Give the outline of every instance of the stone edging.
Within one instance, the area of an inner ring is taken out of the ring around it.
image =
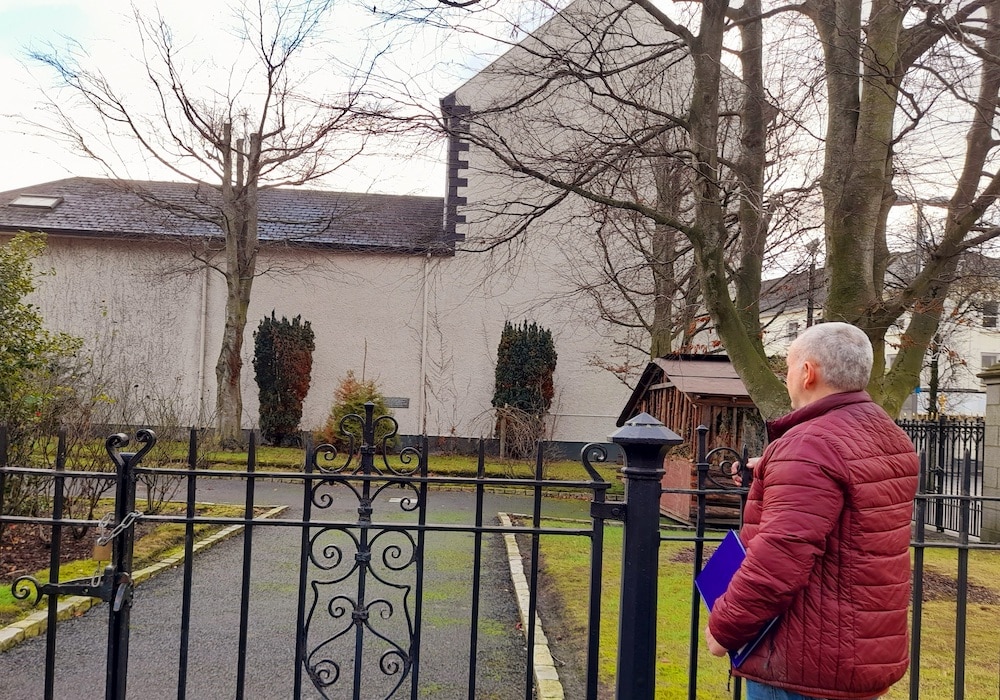
[[[33,613],[20,620],[0,629],[0,654],[25,640],[43,634],[47,628],[48,614],[47,609]],[[79,596],[69,596],[57,601],[57,619],[62,620],[77,616],[94,606],[103,602],[98,598]],[[133,584],[136,585],[169,568],[176,566],[184,560],[184,551],[132,573]],[[212,546],[235,535],[243,530],[244,525],[231,525],[193,544],[193,553]],[[271,518],[286,510],[289,506],[277,506],[264,513],[261,518]]]
[[[563,700],[565,696],[546,637],[542,628],[541,620],[536,609],[536,615],[534,633],[533,666],[537,700]],[[527,636],[530,591],[524,572],[522,557],[514,534],[504,534],[511,575],[523,630]],[[512,522],[508,513],[497,513],[502,526],[508,528],[512,527]]]

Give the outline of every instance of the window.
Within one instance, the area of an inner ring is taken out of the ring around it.
[[[38,209],[45,209],[54,210],[64,199],[60,196],[36,195],[20,195],[8,204],[15,207]]]
[[[983,353],[981,356],[981,369],[985,370],[997,363],[1000,359],[1000,355],[996,353]]]
[[[786,323],[786,338],[789,340],[794,340],[798,337],[800,330],[800,323],[797,321],[790,321]]]
[[[983,327],[988,328],[997,328],[998,310],[998,301],[984,301],[982,305],[983,322],[982,323]]]

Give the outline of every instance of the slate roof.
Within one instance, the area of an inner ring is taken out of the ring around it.
[[[762,280],[760,307],[763,315],[773,315],[807,309],[810,294],[818,316],[826,301],[825,270],[821,267],[814,270],[811,276],[808,271],[799,271],[790,273],[778,278]]]
[[[172,239],[220,236],[222,231],[211,221],[220,219],[218,191],[208,186],[189,183],[146,181],[124,181],[90,178],[69,178],[0,193],[0,232],[40,231],[53,235],[69,235],[113,238],[164,237]],[[302,189],[280,188],[260,190],[259,236],[262,242],[347,250],[364,250],[384,252],[454,254],[455,237],[446,235],[443,225],[443,198],[432,197],[349,193]],[[25,195],[62,198],[54,209],[18,206],[11,203]]]

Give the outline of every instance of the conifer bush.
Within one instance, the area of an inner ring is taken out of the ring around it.
[[[507,321],[499,342],[495,375],[495,389],[492,404],[497,410],[497,429],[502,435],[511,456],[523,456],[530,453],[535,442],[542,437],[545,415],[551,406],[554,395],[553,378],[557,357],[551,332],[532,322],[516,326]]]
[[[374,404],[373,418],[392,414],[386,405],[384,396],[374,380],[359,380],[353,370],[349,370],[345,377],[341,379],[335,392],[335,400],[324,427],[315,434],[316,442],[334,445],[339,450],[347,449],[351,438],[341,433],[341,421],[347,416],[353,414],[359,416],[363,421],[365,417],[365,405],[368,401]],[[343,427],[354,435],[354,449],[361,447],[363,435],[363,423],[352,419]],[[376,425],[375,444],[381,451],[383,440],[391,433],[392,425],[390,421],[382,421]],[[395,439],[390,439],[384,447],[387,451],[395,447]]]
[[[262,438],[266,444],[285,446],[296,446],[300,441],[300,426],[303,403],[310,387],[315,337],[309,321],[302,322],[300,315],[289,321],[284,317],[278,321],[273,310],[271,317],[262,319],[255,334],[255,354],[253,362],[259,393],[259,415]]]

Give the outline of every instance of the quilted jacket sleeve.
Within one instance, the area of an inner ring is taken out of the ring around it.
[[[724,595],[717,600],[709,621],[711,632],[718,642],[728,649],[735,649],[750,641],[764,624],[787,609],[798,591],[806,585],[816,561],[823,554],[829,534],[835,526],[844,503],[844,468],[838,455],[824,442],[823,437],[803,431],[788,435],[771,445],[758,467],[758,473],[751,489],[747,523],[743,536],[749,535],[746,558]],[[752,516],[760,519],[755,525]]]

